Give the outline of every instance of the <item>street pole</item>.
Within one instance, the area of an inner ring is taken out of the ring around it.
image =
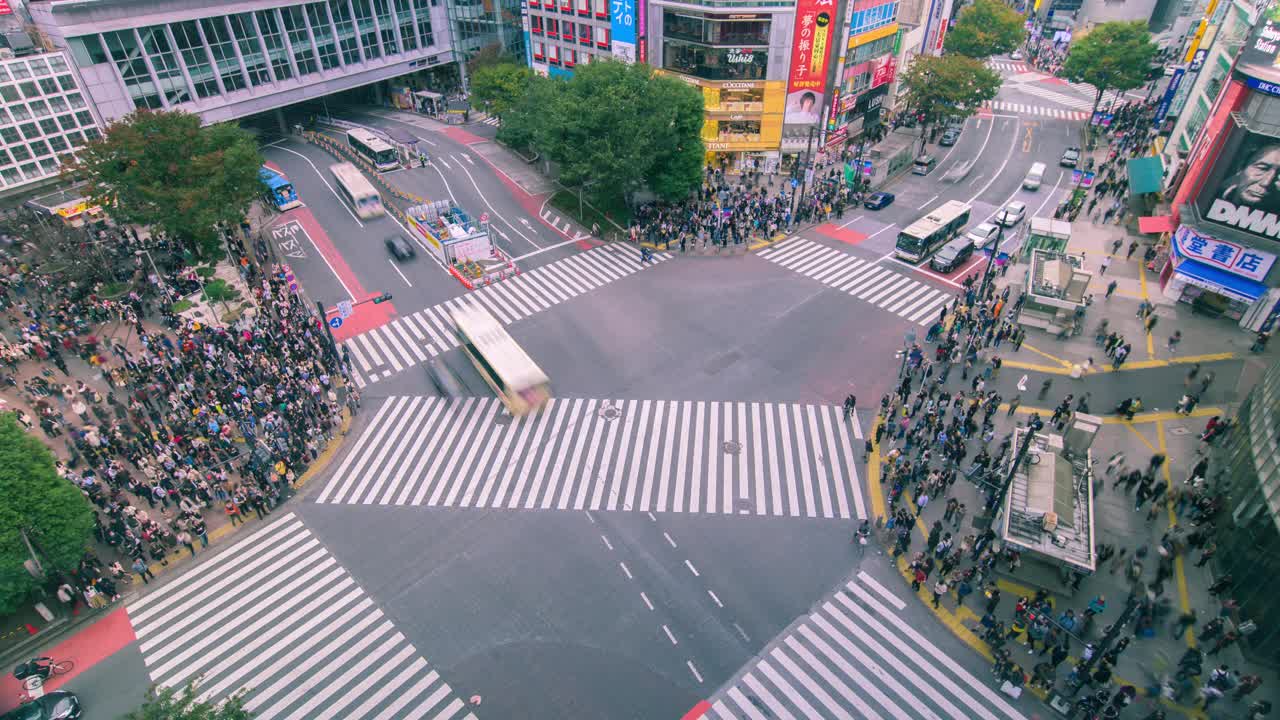
[[[911,344],[917,339],[914,330],[907,330],[903,337],[904,347],[902,354],[902,362],[901,362],[898,375],[901,377],[905,374],[905,368]]]
[[[808,183],[808,178],[811,172],[811,166],[813,162],[812,146],[815,130],[814,126],[810,126],[802,170],[803,174],[801,178],[801,190],[798,196],[797,209],[797,213],[802,206],[807,191]]]
[[[988,286],[992,281],[991,276],[995,257],[999,252],[1003,239],[1004,225],[997,225],[998,230],[994,245],[991,249],[980,287],[979,297],[981,298],[985,293]]]
[[[1026,432],[1015,456],[1001,482],[995,501],[992,505],[989,513],[985,515],[987,528],[990,529],[1008,492],[1018,468],[1026,457],[1036,434],[1043,426],[1043,421],[1034,413],[1026,428]]]

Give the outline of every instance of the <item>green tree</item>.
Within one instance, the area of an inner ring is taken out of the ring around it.
[[[1025,35],[1023,16],[1008,5],[998,0],[975,0],[974,4],[962,10],[956,23],[948,32],[945,39],[945,49],[949,52],[980,59],[1009,52],[1020,45]]]
[[[534,73],[527,67],[508,62],[503,62],[479,67],[471,77],[471,91],[474,98],[482,103],[486,103],[491,112],[501,117],[505,116],[519,101],[529,87]]]
[[[648,66],[605,60],[578,67],[569,80],[536,80],[506,117],[500,139],[532,148],[557,164],[560,181],[572,188],[583,188],[591,198],[610,209],[639,189],[648,189],[664,200],[682,199],[700,184],[704,147],[700,134],[703,121],[703,98],[698,90],[682,82],[655,73]]]
[[[1096,112],[1105,91],[1110,89],[1123,91],[1140,87],[1145,83],[1153,61],[1158,51],[1145,21],[1101,23],[1090,30],[1084,37],[1074,40],[1061,69],[1061,75],[1072,82],[1084,82],[1092,85],[1097,89],[1092,111]]]
[[[24,431],[10,412],[0,415],[0,614],[11,614],[27,599],[39,583],[23,565],[31,556],[27,543],[29,541],[46,575],[75,571],[92,535],[94,525],[92,511],[81,490],[57,474],[53,455],[41,441]]]
[[[142,707],[126,716],[126,720],[250,720],[254,715],[244,708],[243,693],[238,693],[221,703],[198,701],[199,690],[195,680],[180,688],[157,688],[153,686],[149,691],[147,700]]]
[[[911,112],[922,115],[922,148],[929,129],[951,116],[964,118],[975,114],[982,105],[995,97],[1002,82],[1001,77],[979,60],[956,54],[949,54],[941,56],[916,55],[901,79],[905,88],[905,107]]]
[[[149,225],[184,243],[196,255],[207,258],[221,256],[219,224],[234,225],[242,221],[251,203],[263,192],[258,172],[263,160],[252,136],[237,126],[225,123],[201,128],[199,116],[188,113],[139,110],[109,125],[105,136],[86,145],[66,172],[87,179],[89,197],[119,222]]]

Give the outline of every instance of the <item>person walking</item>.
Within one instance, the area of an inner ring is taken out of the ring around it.
[[[138,557],[134,561],[131,567],[133,571],[139,575],[145,584],[149,584],[149,579],[154,579],[154,575],[150,570],[148,565],[142,557]]]

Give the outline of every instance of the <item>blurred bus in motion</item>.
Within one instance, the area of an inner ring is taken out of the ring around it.
[[[494,316],[482,307],[465,303],[451,312],[461,346],[468,355],[479,373],[492,388],[513,415],[522,415],[541,407],[551,396],[549,380],[545,374],[523,349],[511,337]]]

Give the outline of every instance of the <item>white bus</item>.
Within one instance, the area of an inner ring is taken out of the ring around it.
[[[507,407],[513,415],[523,415],[540,407],[551,397],[549,379],[524,350],[510,336],[500,323],[484,308],[466,302],[451,313],[461,345],[481,375]]]
[[[971,210],[969,205],[957,200],[951,200],[946,202],[899,233],[895,250],[895,256],[914,263],[921,262],[933,252],[958,234],[968,223]]]
[[[390,144],[367,130],[360,128],[353,128],[347,132],[348,143],[354,150],[369,161],[379,171],[386,171],[395,169],[400,166],[397,152]]]
[[[332,165],[330,169],[336,181],[338,193],[353,209],[357,216],[363,219],[379,216],[385,213],[380,196],[366,177],[353,164],[344,162]]]

